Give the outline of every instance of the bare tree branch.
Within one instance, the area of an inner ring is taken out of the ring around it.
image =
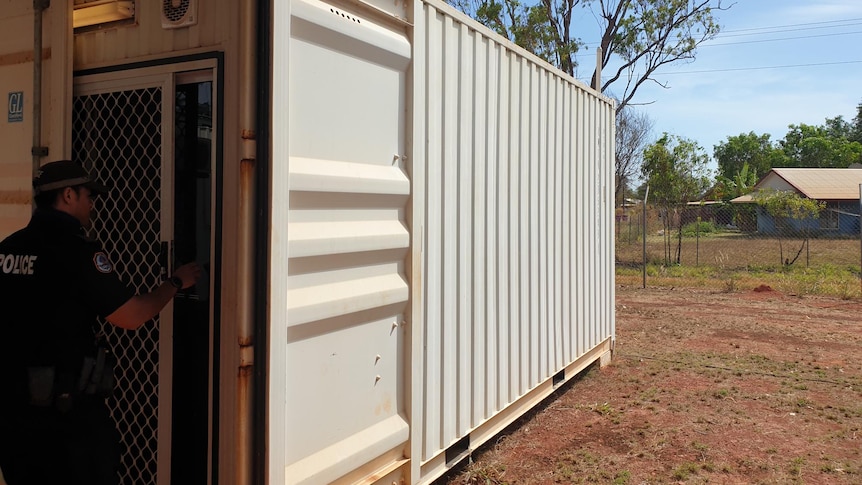
[[[577,66],[575,54],[583,44],[572,27],[573,11],[578,6],[588,7],[598,21],[600,31],[601,65],[603,69],[613,66],[611,75],[601,83],[602,92],[611,93],[615,86],[622,85],[622,89],[615,89],[618,100],[617,113],[633,101],[641,86],[649,80],[667,89],[668,83],[656,79],[656,71],[663,66],[678,62],[692,62],[695,58],[698,46],[716,36],[720,29],[714,12],[728,10],[727,0],[535,0],[533,6],[526,6],[518,0],[448,0],[459,7],[473,9],[467,13],[571,75]],[[592,85],[596,85],[597,71],[593,71]],[[471,6],[471,1],[479,1],[475,6]]]

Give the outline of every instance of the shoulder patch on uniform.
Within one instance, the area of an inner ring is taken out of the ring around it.
[[[97,270],[103,273],[109,273],[113,271],[113,266],[109,259],[105,253],[100,251],[100,252],[95,253],[93,258],[95,266]]]

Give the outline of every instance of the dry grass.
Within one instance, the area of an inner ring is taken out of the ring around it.
[[[777,268],[781,266],[781,253],[778,239],[761,237],[737,233],[722,233],[699,238],[683,238],[680,262],[684,266],[695,266],[702,265],[723,269]],[[858,272],[862,252],[859,239],[823,239],[810,239],[807,254],[804,249],[794,266],[806,266],[806,259],[809,267],[825,265],[853,267]],[[641,263],[643,256],[643,246],[641,241],[626,242],[625,238],[618,238],[616,248],[617,261],[625,263]],[[652,263],[660,264],[664,262],[664,241],[662,236],[649,236],[647,240],[647,260]],[[802,239],[781,239],[785,259],[792,259],[802,246]],[[671,260],[675,261],[676,239],[671,239]]]
[[[848,299],[862,297],[862,283],[860,279],[860,241],[855,239],[811,239],[795,263],[789,266],[781,264],[778,240],[735,233],[722,233],[699,238],[683,238],[681,264],[665,264],[664,239],[660,236],[650,236],[647,241],[647,284],[653,286],[707,288],[728,291],[750,290],[762,285],[767,285],[786,294],[801,295],[822,295]],[[629,285],[642,285],[642,242],[628,242],[619,234],[616,247],[617,283]],[[792,259],[803,245],[800,239],[782,239],[784,259]]]

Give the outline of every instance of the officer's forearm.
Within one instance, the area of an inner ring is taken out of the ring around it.
[[[167,281],[149,293],[134,296],[112,313],[105,318],[112,324],[119,327],[133,330],[138,328],[146,322],[156,316],[164,307],[176,294],[178,290]]]

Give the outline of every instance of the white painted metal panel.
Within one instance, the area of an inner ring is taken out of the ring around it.
[[[298,0],[291,2],[289,47],[277,46],[274,55],[287,57],[288,82],[275,85],[289,91],[288,102],[274,110],[289,109],[286,122],[280,114],[274,127],[276,139],[288,125],[288,153],[274,151],[275,164],[287,164],[287,178],[274,179],[273,192],[289,191],[288,218],[271,221],[274,226],[287,225],[286,239],[273,240],[272,273],[287,272],[286,294],[273,294],[274,301],[286,300],[286,320],[272,322],[286,334],[286,383],[284,473],[286,483],[327,483],[339,480],[352,481],[377,468],[377,463],[402,461],[409,436],[406,405],[405,309],[409,298],[405,267],[410,241],[405,209],[412,188],[404,168],[406,123],[407,73],[412,50],[403,28],[386,26],[357,10],[313,0]]]
[[[413,418],[414,458],[421,460],[420,476],[413,481],[425,483],[440,475],[447,466],[444,452],[455,444],[451,457],[479,445],[470,435],[489,423],[514,420],[529,407],[522,401],[553,380],[563,370],[584,359],[597,360],[613,340],[613,240],[612,235],[613,103],[435,0],[422,2],[414,20],[418,40],[414,63],[422,65],[414,81],[416,126],[414,183],[422,183],[425,195],[413,227],[424,226],[418,244],[422,245],[420,265],[423,332],[419,339],[424,352],[422,376],[412,376],[422,401],[412,407],[423,419]]]

